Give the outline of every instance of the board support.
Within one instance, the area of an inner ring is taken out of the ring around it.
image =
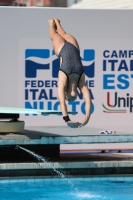
[[[0,133],[12,133],[24,131],[24,127],[25,123],[24,121],[0,121]]]

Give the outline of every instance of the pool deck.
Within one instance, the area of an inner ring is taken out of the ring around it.
[[[70,129],[70,128],[66,126],[58,127],[52,126],[50,127],[26,127],[24,131],[20,133],[16,133],[0,134],[0,146],[3,145],[18,145],[16,144],[23,145],[27,145],[34,144],[32,145],[39,144],[84,144],[105,143],[118,143],[133,142],[133,133],[123,132],[117,132],[116,134],[108,135],[102,135],[98,133],[102,129],[83,127],[84,128],[74,129]]]
[[[41,146],[46,147],[50,146],[52,154],[54,155],[55,151],[58,153],[60,144],[106,144],[117,143],[126,145],[126,149],[133,149],[132,145],[133,139],[133,134],[125,132],[117,132],[116,134],[108,135],[100,135],[99,133],[100,129],[84,127],[79,129],[71,129],[66,126],[63,127],[26,127],[24,131],[20,133],[14,133],[0,134],[0,142],[1,152],[3,147],[3,153],[1,153],[3,156],[0,163],[0,177],[33,176],[54,176],[58,175],[50,168],[56,168],[60,171],[65,171],[65,175],[98,175],[121,174],[133,174],[133,153],[113,153],[109,154],[105,153],[99,153],[84,155],[65,155],[61,154],[54,160],[50,159],[50,163],[51,167],[47,163],[39,162],[35,159],[34,161],[32,160],[21,160],[21,158],[25,158],[28,154],[21,155],[22,150],[20,148],[18,151],[13,149],[12,146],[20,145],[28,149],[33,150],[28,147],[36,147],[35,152],[43,156],[40,152],[46,151],[44,149],[37,152],[36,150]],[[9,153],[13,156],[20,157],[19,161],[14,160],[8,155]],[[6,156],[8,157],[5,163]],[[12,150],[8,150],[12,148]],[[11,151],[13,150],[13,154]]]

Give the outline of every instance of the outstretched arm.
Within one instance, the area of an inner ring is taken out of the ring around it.
[[[62,111],[63,117],[67,117],[68,119],[68,121],[66,121],[67,125],[72,128],[76,128],[78,123],[70,120],[68,115],[67,108],[65,101],[65,90],[64,85],[60,82],[59,81],[58,90],[58,97],[60,102],[60,106]]]
[[[88,88],[85,84],[81,89],[81,91],[83,94],[85,102],[85,104],[86,108],[85,106],[86,114],[84,119],[81,123],[83,124],[80,126],[83,126],[87,124],[90,118],[91,108],[91,102],[90,93]]]
[[[68,116],[67,107],[65,101],[65,89],[62,83],[59,82],[58,89],[58,96],[60,103],[60,105],[63,116]]]
[[[81,121],[81,125],[79,125],[79,127],[83,126],[87,124],[90,118],[91,108],[91,103],[92,105],[90,94],[90,92],[85,82],[85,75],[83,74],[80,80],[79,87],[80,91],[82,92],[85,102],[85,104],[86,108],[85,106],[86,113],[85,118]]]

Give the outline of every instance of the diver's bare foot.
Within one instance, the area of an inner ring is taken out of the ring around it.
[[[60,23],[60,20],[58,19],[54,19],[54,20],[56,24]]]
[[[57,32],[57,27],[55,22],[54,19],[49,19],[48,22],[50,26],[54,26],[54,27]]]
[[[48,22],[50,26],[53,25],[54,26],[55,25],[55,21],[53,19],[49,19]]]
[[[60,25],[60,20],[58,19],[54,19],[55,23],[55,28],[58,33],[58,25]]]

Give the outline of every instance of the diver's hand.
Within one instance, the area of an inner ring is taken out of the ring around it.
[[[80,128],[84,126],[88,123],[88,120],[84,120],[82,121],[77,123],[77,128]]]
[[[76,128],[82,128],[80,127],[84,126],[82,122],[78,122],[78,127]]]
[[[71,128],[78,128],[78,124],[80,123],[76,122],[70,120],[70,121],[67,122],[67,126],[69,126]]]

